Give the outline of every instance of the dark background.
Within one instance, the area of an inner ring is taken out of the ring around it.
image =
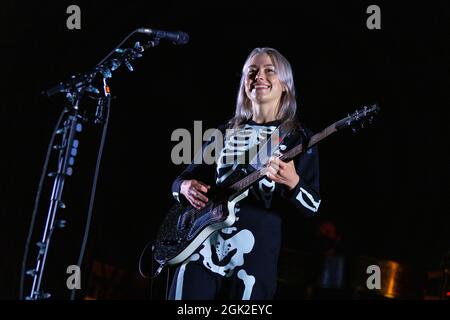
[[[83,296],[92,284],[93,260],[112,266],[137,283],[122,290],[121,298],[149,298],[148,282],[140,281],[136,274],[138,258],[146,242],[152,239],[163,216],[172,203],[170,184],[183,168],[171,163],[171,133],[177,128],[193,129],[194,120],[203,120],[203,130],[222,124],[232,116],[243,63],[253,47],[267,46],[277,48],[293,65],[300,115],[308,127],[316,132],[368,103],[378,102],[382,110],[374,125],[355,134],[347,131],[332,136],[319,145],[322,201],[320,216],[335,220],[352,255],[390,259],[425,270],[437,269],[450,248],[448,199],[448,114],[450,10],[446,2],[425,3],[381,4],[381,30],[367,30],[366,25],[368,3],[359,1],[288,5],[280,3],[218,6],[170,3],[158,7],[147,1],[76,3],[62,1],[21,4],[11,1],[1,3],[2,100],[1,104],[2,138],[2,165],[1,238],[3,252],[0,262],[0,298],[17,300],[22,255],[46,148],[57,117],[64,104],[62,96],[46,98],[39,93],[76,73],[86,71],[99,61],[133,29],[143,27],[165,30],[182,30],[191,36],[187,46],[175,46],[166,41],[146,52],[144,57],[134,62],[135,71],[131,74],[123,67],[114,73],[110,83],[113,96],[109,131],[104,152],[83,275]],[[68,179],[63,196],[68,208],[60,213],[68,222],[68,227],[53,236],[44,280],[46,289],[62,300],[68,298],[65,267],[76,262],[85,221],[100,127],[88,123],[80,137],[80,145],[74,176]],[[313,245],[317,217],[286,223],[285,246],[300,253],[309,251]],[[68,30],[66,9],[72,3],[81,7],[81,30]],[[51,183],[47,181],[39,212],[40,220],[45,216]],[[94,106],[87,98],[83,105],[91,114]],[[145,37],[137,36],[126,42],[129,46]],[[29,261],[33,261],[37,250],[31,246]],[[38,221],[36,232],[40,235],[42,223]]]

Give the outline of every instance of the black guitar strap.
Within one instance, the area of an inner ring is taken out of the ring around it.
[[[307,134],[306,130],[302,127],[300,130],[300,134],[302,139],[301,138],[301,142],[303,146],[303,151],[306,151],[308,148],[309,143],[311,136]]]

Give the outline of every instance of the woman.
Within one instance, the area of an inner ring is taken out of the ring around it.
[[[233,172],[242,172],[242,168],[251,170],[250,164],[236,160],[254,148],[256,144],[263,144],[269,135],[277,132],[286,133],[285,139],[278,145],[269,162],[269,166],[265,178],[255,183],[244,192],[235,206],[236,222],[233,226],[214,232],[193,255],[180,265],[175,272],[169,297],[175,299],[272,299],[275,293],[277,278],[277,264],[281,241],[282,214],[286,214],[286,204],[290,204],[300,212],[311,215],[316,213],[320,205],[319,186],[318,154],[315,146],[287,163],[277,158],[282,152],[301,142],[310,135],[296,119],[296,108],[295,92],[291,65],[279,52],[271,48],[256,48],[249,55],[243,68],[235,115],[229,122],[226,128],[233,128],[233,133],[225,135],[222,151],[216,165],[192,164],[175,180],[172,186],[172,192],[177,201],[188,202],[197,209],[204,207],[209,197],[216,188],[225,187],[232,181]],[[235,162],[226,161],[231,155]]]

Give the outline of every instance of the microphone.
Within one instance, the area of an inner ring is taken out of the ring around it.
[[[174,44],[179,45],[185,44],[189,42],[189,37],[186,33],[179,31],[172,32],[153,29],[147,28],[138,28],[137,32],[146,34],[161,39],[165,39],[173,42]]]

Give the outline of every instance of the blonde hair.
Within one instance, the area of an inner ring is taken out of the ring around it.
[[[266,47],[253,49],[247,58],[243,66],[239,89],[237,99],[235,114],[233,118],[229,120],[229,126],[235,128],[252,118],[253,114],[251,101],[246,94],[245,89],[246,70],[251,59],[258,54],[267,54],[271,59],[277,71],[278,76],[285,89],[280,99],[280,103],[276,119],[281,121],[281,126],[286,129],[299,126],[298,120],[296,118],[297,104],[292,69],[288,60],[280,53],[275,49]]]

